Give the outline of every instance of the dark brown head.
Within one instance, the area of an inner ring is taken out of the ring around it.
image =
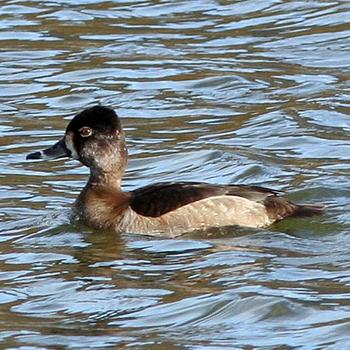
[[[94,106],[83,111],[74,117],[68,125],[66,131],[65,136],[53,146],[43,151],[36,152],[28,155],[26,159],[43,159],[58,158],[67,156],[78,160],[85,165],[90,168],[92,173],[124,172],[127,160],[127,153],[124,135],[120,121],[114,110],[103,106]]]

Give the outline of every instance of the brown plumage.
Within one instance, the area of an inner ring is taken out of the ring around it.
[[[228,196],[236,196],[248,199],[248,200],[264,204],[268,214],[272,219],[279,220],[291,216],[310,216],[323,213],[324,205],[300,205],[294,204],[277,195],[281,192],[258,186],[240,185],[214,185],[205,183],[189,182],[183,182],[181,183],[161,183],[147,186],[133,191],[130,201],[131,208],[139,214],[144,216],[157,217],[177,209],[183,206],[209,197]]]
[[[264,227],[284,218],[294,216],[308,216],[321,214],[325,209],[322,205],[295,204],[280,196],[280,192],[258,186],[238,185],[216,185],[195,182],[161,183],[143,187],[131,192],[123,192],[121,188],[121,180],[125,170],[127,161],[127,152],[124,135],[120,122],[114,111],[106,107],[96,106],[81,112],[68,124],[65,137],[49,149],[28,155],[27,159],[34,159],[67,156],[77,159],[90,168],[90,179],[79,196],[76,205],[78,216],[90,226],[97,228],[148,234],[173,236],[195,230],[221,226],[236,225],[252,227]]]

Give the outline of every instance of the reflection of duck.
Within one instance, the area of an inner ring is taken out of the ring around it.
[[[90,176],[87,184],[80,194],[76,203],[77,212],[81,219],[94,228],[147,234],[174,235],[205,228],[233,225],[253,227],[264,227],[278,220],[292,216],[308,216],[322,213],[324,209],[322,205],[300,205],[292,203],[279,196],[276,191],[256,186],[238,185],[215,185],[195,182],[161,183],[143,187],[131,192],[122,192],[121,183],[127,163],[127,151],[121,123],[114,110],[100,106],[95,106],[80,113],[69,123],[64,137],[54,145],[46,150],[29,154],[26,159],[57,158],[67,156],[78,160],[90,169]]]

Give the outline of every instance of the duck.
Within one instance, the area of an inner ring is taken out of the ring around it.
[[[231,226],[258,228],[267,227],[275,222],[286,218],[319,215],[326,209],[322,204],[296,204],[284,198],[280,191],[254,185],[236,184],[213,184],[201,182],[165,182],[153,184],[130,191],[122,191],[122,180],[127,166],[128,154],[124,132],[119,118],[113,109],[102,105],[96,105],[80,112],[70,121],[62,138],[50,148],[26,155],[28,160],[42,159],[73,158],[91,170],[87,183],[80,193],[74,205],[74,211],[78,219],[94,229],[121,232],[172,237],[195,231]]]

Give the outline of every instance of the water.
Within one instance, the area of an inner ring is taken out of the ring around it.
[[[349,83],[350,53],[350,3],[346,1],[205,1],[135,0],[123,1],[79,0],[26,1],[2,0],[0,7],[0,119],[1,225],[0,265],[0,340],[4,349],[228,349],[346,349],[350,347],[350,194],[349,179],[350,157]],[[86,180],[87,170],[74,161],[28,162],[24,155],[50,145],[60,137],[69,119],[77,112],[98,102],[117,109],[127,132],[130,160],[124,186],[127,190],[158,181],[205,181],[215,183],[250,183],[287,191],[290,199],[305,202],[324,202],[328,207],[325,217],[284,221],[264,230],[238,229],[220,230],[172,239],[98,232],[69,221],[69,208]]]

